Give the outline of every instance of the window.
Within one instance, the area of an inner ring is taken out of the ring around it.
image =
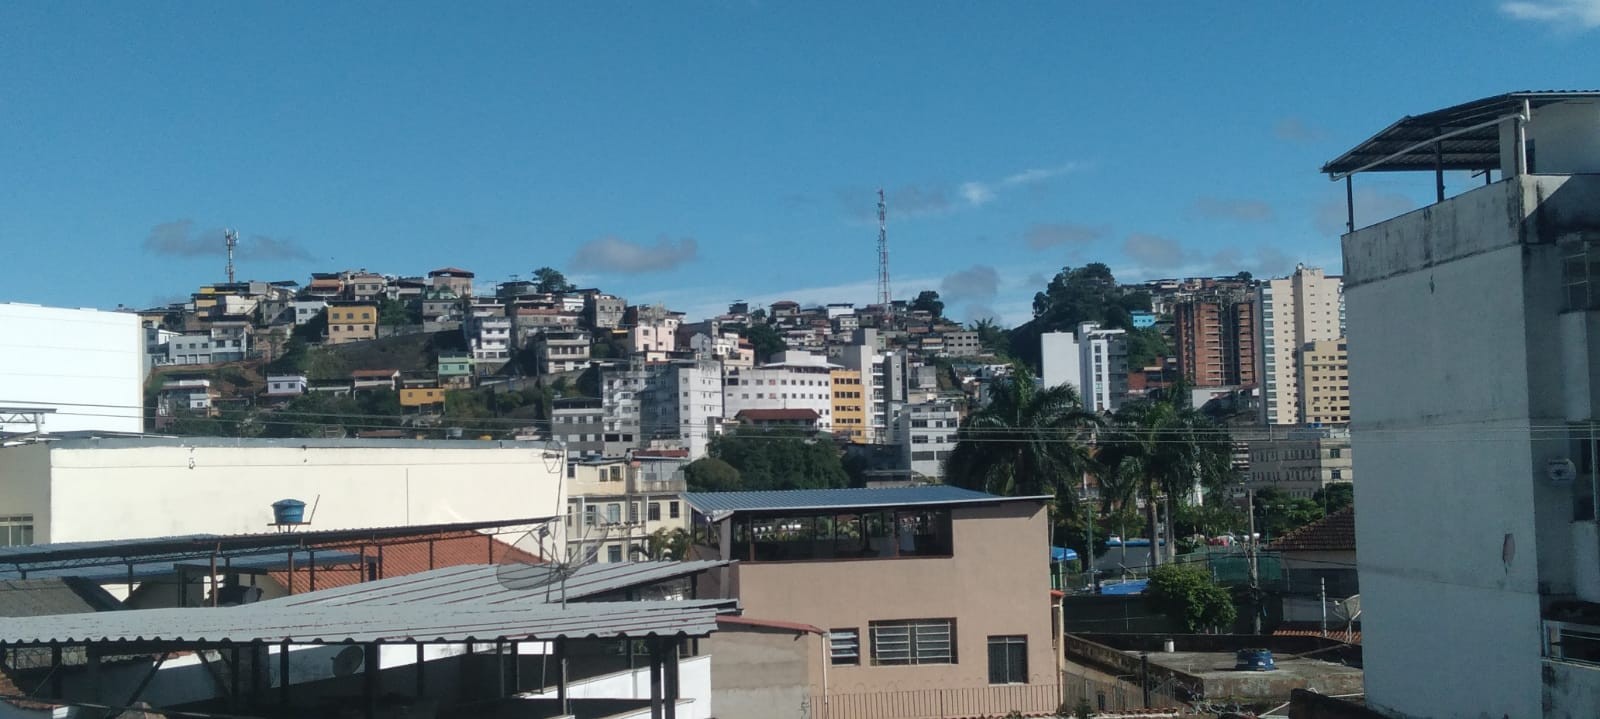
[[[1027,637],[1020,635],[988,636],[988,671],[990,684],[1027,684]]]
[[[618,503],[611,503],[606,506],[606,513],[607,523],[614,524],[620,523],[621,519],[621,505]]]
[[[832,629],[828,634],[830,661],[831,665],[859,665],[860,661],[859,643],[859,631],[855,627],[846,629]]]
[[[872,665],[956,664],[954,619],[920,619],[871,622],[869,628],[872,645]]]
[[[677,501],[671,501],[669,504],[669,518],[674,519],[680,518],[680,503]]]
[[[594,505],[584,505],[584,526],[591,526],[596,524],[597,512],[597,507]]]
[[[649,502],[647,510],[647,521],[659,521],[661,518],[661,508],[659,502]]]
[[[0,546],[24,546],[33,544],[33,515],[27,515],[0,516]]]
[[[607,547],[607,563],[618,563],[622,561],[622,547],[619,545],[612,545]]]

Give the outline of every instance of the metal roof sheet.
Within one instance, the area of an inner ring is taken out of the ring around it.
[[[1433,171],[1437,166],[1448,171],[1478,171],[1500,168],[1500,129],[1492,123],[1497,119],[1521,112],[1525,100],[1532,108],[1569,100],[1600,98],[1600,90],[1556,90],[1551,91],[1520,91],[1481,99],[1413,116],[1406,116],[1324,165],[1321,172],[1336,176],[1357,171]],[[1436,158],[1433,139],[1446,134],[1464,130],[1438,142],[1440,152]]]
[[[353,606],[414,604],[449,605],[470,604],[476,607],[491,608],[508,605],[561,603],[564,591],[566,600],[573,601],[692,575],[726,565],[726,561],[706,560],[681,562],[637,562],[589,565],[578,569],[562,583],[557,565],[512,563],[462,565],[289,596],[263,602],[259,606]]]
[[[115,583],[130,579],[142,581],[176,574],[180,566],[202,569],[202,574],[209,569],[209,559],[202,557],[189,560],[136,561],[126,564],[108,564],[95,566],[30,569],[27,573],[27,580],[38,578],[80,578],[98,582]],[[288,568],[289,558],[284,554],[275,551],[269,554],[231,555],[219,556],[218,567],[220,572],[224,567],[233,571],[270,572]],[[359,553],[342,551],[320,551],[315,554],[315,563],[320,568],[362,564],[363,558]],[[0,581],[15,581],[21,579],[20,572],[9,568],[0,568]],[[302,573],[311,560],[302,552],[298,552],[293,563]],[[369,563],[375,561],[377,557],[368,555],[364,560]],[[4,594],[4,585],[0,583],[0,594]]]
[[[0,618],[0,643],[12,647],[64,644],[173,643],[194,645],[240,643],[448,642],[663,636],[707,636],[716,629],[716,617],[727,602],[705,601],[603,602],[560,604],[524,604],[500,609],[464,608],[445,611],[434,605],[384,606],[380,611],[370,607],[287,607],[266,603],[230,608],[151,609],[18,618]]]
[[[685,493],[684,498],[696,510],[714,517],[740,512],[763,511],[789,511],[835,509],[856,509],[974,504],[1029,500],[1044,500],[1050,497],[1006,497],[945,485],[912,487],[765,491]]]

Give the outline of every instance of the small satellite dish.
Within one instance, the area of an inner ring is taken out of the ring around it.
[[[1361,604],[1360,595],[1358,594],[1342,600],[1332,602],[1335,615],[1340,619],[1348,622],[1353,621],[1359,617],[1361,613]]]
[[[350,645],[338,652],[331,660],[333,675],[341,677],[350,676],[354,674],[362,667],[365,657],[363,648],[356,645]]]
[[[565,581],[584,567],[598,561],[600,552],[614,529],[621,526],[602,521],[583,527],[583,533],[578,541],[561,544],[561,535],[550,528],[557,519],[527,532],[512,545],[512,549],[502,553],[497,569],[497,579],[501,585],[513,590],[528,591],[543,588],[546,592],[546,602],[565,602]],[[530,562],[531,557],[549,557],[550,561],[542,563]],[[574,524],[581,522],[581,518],[574,517]]]
[[[1572,484],[1577,475],[1577,469],[1575,464],[1570,458],[1554,458],[1547,461],[1546,466],[1546,476],[1553,484],[1562,485]]]

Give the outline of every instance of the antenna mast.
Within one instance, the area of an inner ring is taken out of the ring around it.
[[[888,259],[888,249],[886,227],[886,203],[884,190],[880,188],[878,192],[878,209],[879,229],[877,244],[878,258],[878,302],[885,307],[885,311],[892,315],[893,310],[889,276]]]
[[[227,255],[227,261],[226,272],[227,280],[230,284],[235,282],[234,255],[234,251],[238,242],[238,236],[236,231],[232,229],[225,229],[224,236]]]

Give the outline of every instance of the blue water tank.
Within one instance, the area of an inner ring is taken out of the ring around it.
[[[1274,671],[1276,668],[1272,653],[1269,649],[1252,648],[1254,649],[1240,649],[1236,654],[1236,663],[1235,670],[1246,671]]]
[[[305,505],[303,501],[292,499],[283,499],[272,504],[274,523],[281,525],[303,523]]]

